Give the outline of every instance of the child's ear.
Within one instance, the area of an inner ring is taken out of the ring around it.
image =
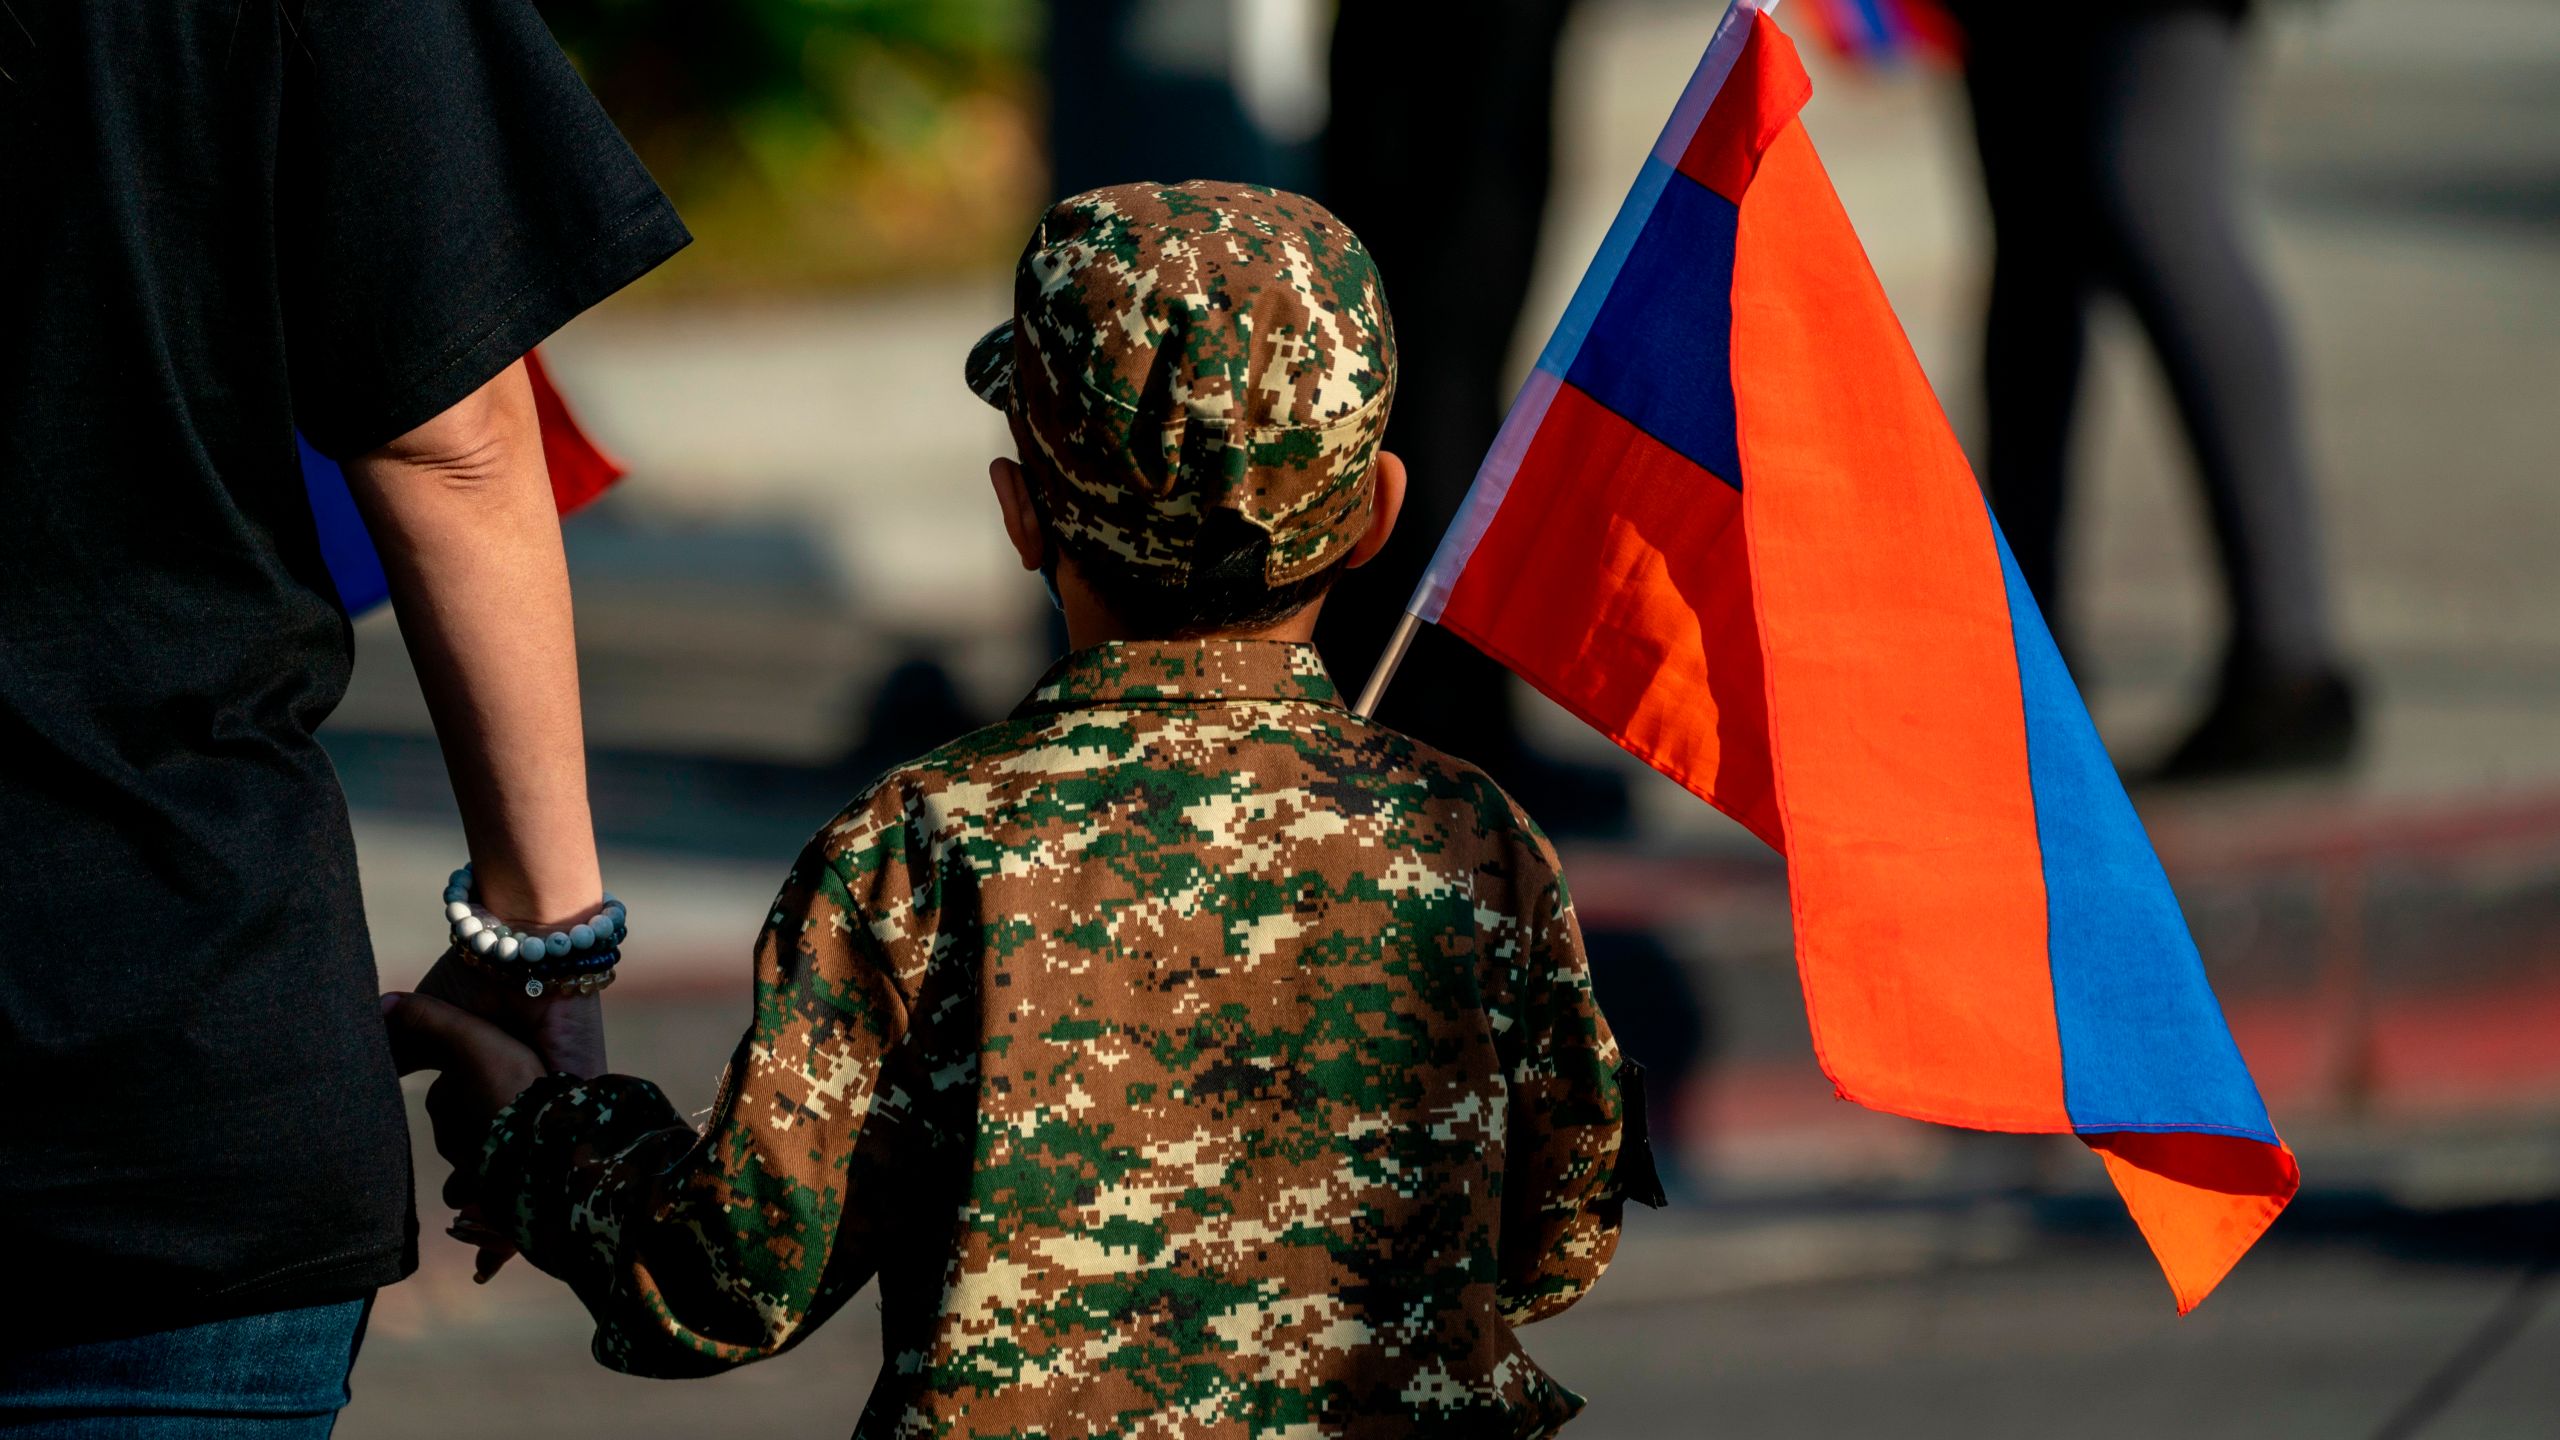
[[[1006,533],[1024,569],[1039,570],[1045,560],[1046,540],[1032,499],[1027,477],[1015,459],[1000,457],[990,462],[989,476],[1001,510]]]
[[[1382,548],[1394,529],[1406,493],[1407,477],[1404,461],[1392,452],[1381,450],[1374,460],[1371,477],[1372,493],[1372,515],[1368,531],[1350,550],[1345,561],[1346,568],[1357,568],[1369,562]]]

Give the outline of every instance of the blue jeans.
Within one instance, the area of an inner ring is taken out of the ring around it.
[[[0,1353],[0,1436],[12,1440],[325,1440],[349,1397],[347,1382],[370,1306],[367,1299],[266,1313],[136,1336],[20,1353]]]

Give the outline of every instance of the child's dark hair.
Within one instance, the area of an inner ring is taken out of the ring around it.
[[[1204,516],[1187,578],[1171,582],[1157,579],[1106,554],[1092,554],[1076,544],[1063,547],[1078,560],[1080,574],[1102,604],[1123,627],[1148,638],[1187,639],[1220,632],[1257,630],[1277,623],[1324,596],[1344,567],[1341,561],[1293,582],[1273,586],[1265,577],[1271,538],[1233,511],[1219,510]]]

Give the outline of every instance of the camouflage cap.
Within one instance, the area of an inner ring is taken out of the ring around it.
[[[1185,579],[1203,519],[1228,509],[1271,536],[1266,579],[1276,586],[1310,575],[1339,559],[1366,531],[1371,513],[1370,472],[1392,400],[1395,346],[1381,282],[1367,250],[1349,229],[1313,200],[1265,187],[1195,180],[1172,186],[1144,182],[1089,191],[1056,204],[1037,227],[1015,271],[1014,316],[976,344],[966,367],[971,389],[1011,415],[1056,476],[1042,500],[1060,540],[1119,558],[1168,582]]]

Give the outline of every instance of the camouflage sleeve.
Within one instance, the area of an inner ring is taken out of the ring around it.
[[[1502,1314],[1515,1325],[1558,1315],[1587,1293],[1607,1267],[1617,1247],[1623,1196],[1619,1172],[1624,1111],[1618,1046],[1595,1001],[1578,925],[1559,873],[1547,882],[1532,909],[1504,1027],[1509,1092],[1498,1297]]]
[[[905,1030],[908,1011],[876,934],[845,885],[856,862],[811,843],[781,891],[757,944],[755,1020],[731,1058],[706,1128],[696,1133],[648,1082],[624,1076],[542,1081],[494,1121],[482,1162],[483,1205],[536,1265],[570,1284],[596,1320],[595,1358],[618,1371],[669,1377],[709,1373],[786,1350],[862,1287],[876,1266],[874,1204],[903,1144],[895,1087],[883,1084],[884,1059]]]

